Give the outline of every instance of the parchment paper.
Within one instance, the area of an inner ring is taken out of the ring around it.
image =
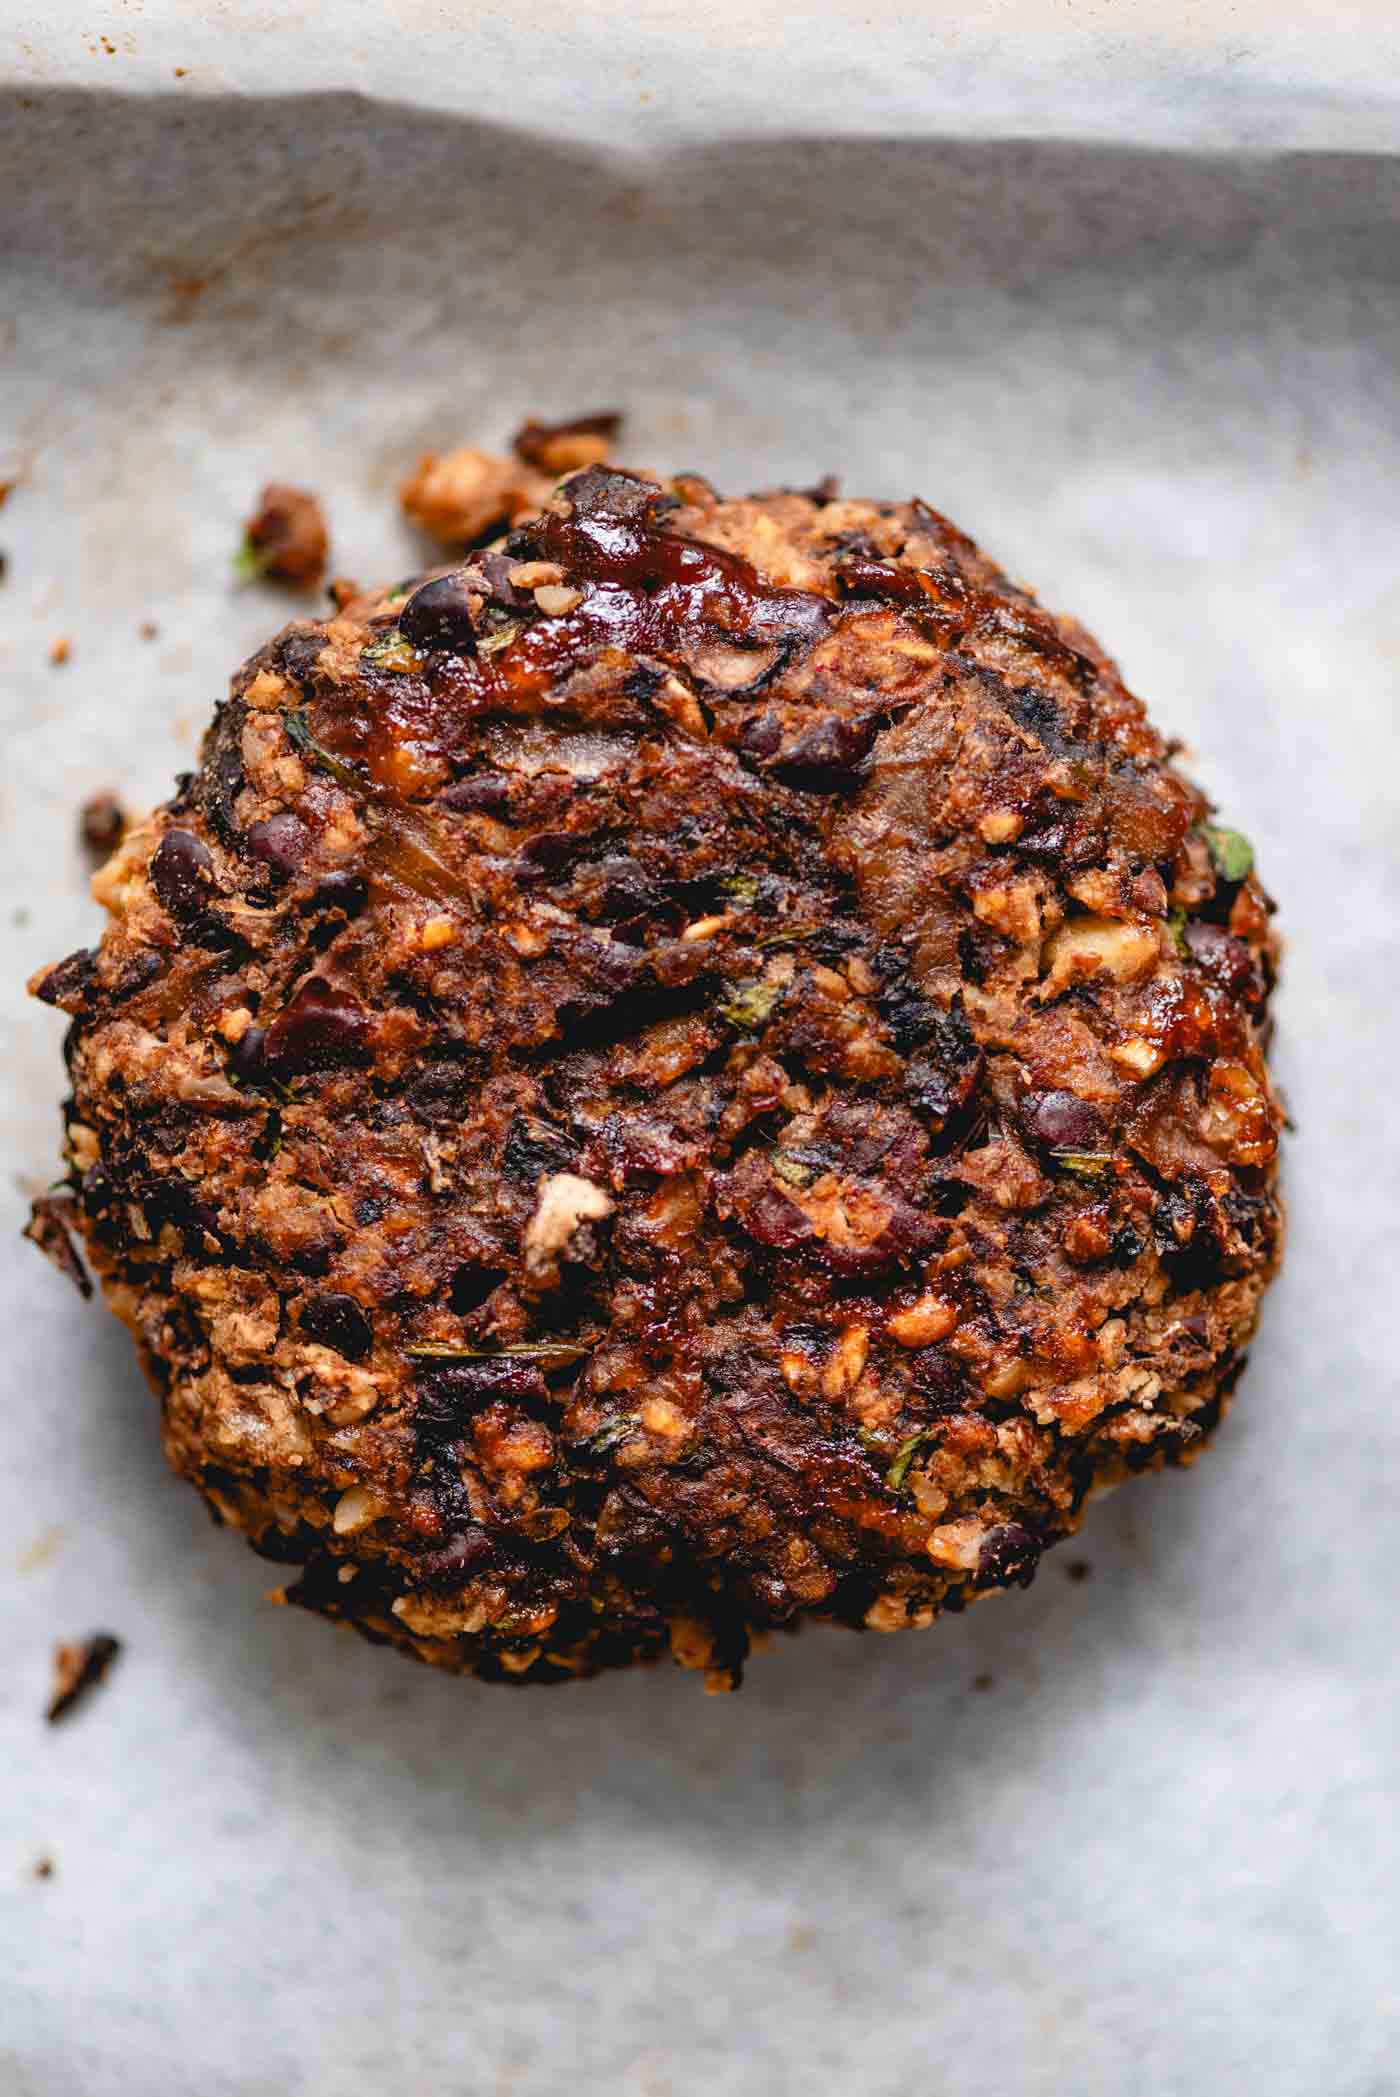
[[[1262,43],[1256,14],[1176,52],[1087,46],[1011,45],[1006,10],[973,11],[981,45],[882,16],[838,92],[839,59],[795,11],[763,10],[728,44],[604,9],[559,27],[573,82],[541,17],[487,9],[465,30],[418,7],[234,24],[214,9],[187,27],[206,73],[186,90],[169,8],[128,10],[105,55],[88,25],[17,55],[0,134],[1,473],[22,476],[0,519],[0,1003],[4,1017],[0,1527],[0,2088],[19,2097],[505,2092],[517,2097],[963,2096],[1380,2097],[1400,2089],[1396,1810],[1397,1022],[1400,188],[1381,39],[1374,77],[1344,36]],[[1290,940],[1278,1055],[1293,1109],[1291,1254],[1230,1422],[1194,1474],[1125,1488],[1021,1595],[899,1641],[810,1633],[757,1659],[737,1700],[668,1672],[519,1695],[446,1681],[258,1599],[274,1578],[169,1478],[125,1336],[16,1239],[28,1195],[57,1170],[60,1021],[22,998],[22,978],[96,933],[74,826],[78,801],[107,785],[138,803],[166,791],[234,664],[288,613],[267,589],[234,590],[229,561],[257,485],[274,474],[322,491],[341,571],[400,575],[419,555],[394,513],[393,482],[421,445],[503,438],[523,414],[623,406],[632,457],[739,487],[840,471],[852,492],[926,495],[1105,639],[1257,850]],[[53,1641],[102,1627],[128,1642],[108,1685],[62,1729],[42,1725]],[[626,127],[628,66],[671,116]]]

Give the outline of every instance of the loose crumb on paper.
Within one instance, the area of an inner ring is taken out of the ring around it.
[[[93,1690],[102,1684],[121,1650],[121,1641],[109,1632],[96,1632],[83,1641],[58,1644],[54,1656],[54,1687],[46,1714],[48,1722],[52,1724],[65,1717]]]

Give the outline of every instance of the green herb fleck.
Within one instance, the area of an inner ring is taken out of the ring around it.
[[[494,1360],[506,1358],[533,1361],[546,1370],[571,1366],[588,1355],[591,1349],[583,1344],[562,1342],[516,1343],[496,1348],[481,1348],[450,1343],[424,1342],[402,1349],[407,1358],[420,1361],[457,1361]]]
[[[1187,916],[1184,906],[1176,905],[1170,910],[1168,918],[1168,928],[1178,953],[1184,958],[1189,952],[1185,936]]]
[[[900,1446],[886,1474],[886,1485],[892,1492],[901,1492],[905,1490],[908,1473],[915,1458],[921,1448],[936,1438],[933,1430],[921,1429],[906,1439]]]
[[[306,710],[301,708],[283,711],[283,726],[288,739],[302,756],[307,757],[348,791],[363,794],[366,790],[366,783],[350,765],[316,741],[310,731]]]
[[[261,580],[267,571],[269,556],[266,550],[257,546],[246,533],[233,560],[235,577],[240,584],[248,584]]]
[[[476,645],[478,656],[490,657],[505,648],[515,639],[520,627],[518,623],[510,623],[497,630],[479,638]]]
[[[601,1455],[614,1448],[640,1428],[640,1420],[637,1414],[627,1414],[613,1418],[586,1440],[583,1446],[589,1453]]]
[[[811,1168],[793,1156],[780,1152],[775,1152],[772,1157],[772,1169],[775,1175],[793,1187],[804,1188],[811,1184],[814,1174]]]
[[[1112,1171],[1113,1159],[1110,1153],[1092,1153],[1058,1148],[1051,1151],[1052,1160],[1064,1170],[1089,1178],[1101,1178]]]
[[[761,950],[795,946],[814,935],[820,928],[814,925],[790,924],[775,931],[765,934],[754,943]]]
[[[1226,882],[1241,883],[1251,872],[1254,862],[1253,846],[1240,831],[1210,823],[1203,823],[1198,826],[1216,870]]]
[[[375,668],[406,672],[416,669],[420,661],[419,653],[397,627],[385,631],[361,650],[360,662]]]
[[[734,985],[732,995],[718,1006],[718,1015],[740,1031],[757,1032],[767,1021],[780,995],[780,986],[760,978]]]
[[[759,884],[757,877],[748,873],[737,873],[727,877],[721,884],[722,893],[733,901],[748,906],[752,905],[758,900]]]
[[[386,593],[384,601],[387,605],[393,605],[405,601],[410,593],[406,586],[399,586]]]

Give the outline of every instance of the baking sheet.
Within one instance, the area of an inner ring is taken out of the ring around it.
[[[1400,962],[1400,597],[1393,530],[1400,461],[1400,162],[1377,151],[1282,155],[1042,137],[903,135],[655,135],[642,153],[502,124],[500,81],[471,116],[337,94],[92,93],[52,54],[33,61],[0,131],[0,471],[23,476],[0,518],[0,942],[4,1033],[0,1549],[0,2088],[19,2097],[422,2091],[628,2097],[1124,2093],[1380,2097],[1399,2088],[1394,1577],[1400,1402],[1391,1331],[1400,1141],[1391,1074]],[[120,1331],[16,1239],[28,1194],[56,1170],[59,1020],[22,999],[23,976],[96,933],[73,823],[82,796],[109,784],[138,802],[166,790],[233,665],[285,615],[282,600],[229,579],[240,520],[264,477],[305,480],[327,500],[340,570],[399,575],[416,559],[391,492],[420,445],[502,438],[525,413],[624,406],[632,457],[739,487],[839,470],[852,491],[927,495],[1106,640],[1258,851],[1290,939],[1278,1058],[1298,1126],[1287,1158],[1293,1244],[1233,1417],[1196,1473],[1123,1489],[1022,1594],[898,1641],[809,1633],[757,1660],[738,1699],[710,1699],[672,1672],[520,1695],[442,1680],[258,1598],[274,1577],[163,1471],[154,1413]],[[53,1640],[103,1626],[128,1642],[108,1685],[63,1729],[41,1724]],[[1331,82],[1333,146],[1348,82]]]

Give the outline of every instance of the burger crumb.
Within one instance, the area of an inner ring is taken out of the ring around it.
[[[983,1693],[993,1689],[995,1679],[993,1674],[989,1672],[983,1672],[974,1676],[971,1687],[975,1692]]]
[[[58,637],[51,642],[48,653],[50,663],[56,667],[66,665],[71,657],[71,640],[67,637]]]
[[[52,1724],[65,1717],[94,1689],[102,1684],[121,1650],[121,1642],[109,1632],[96,1632],[83,1641],[58,1644],[54,1656],[54,1688],[46,1713],[47,1721]]]
[[[621,428],[622,416],[616,411],[602,411],[551,424],[529,419],[515,433],[511,446],[518,458],[538,470],[555,476],[607,461]]]
[[[124,837],[128,823],[126,811],[115,795],[109,791],[102,791],[90,797],[83,803],[80,813],[80,837],[85,848],[95,859],[104,860],[114,852]]]
[[[1078,1584],[1082,1583],[1091,1577],[1093,1568],[1089,1561],[1081,1558],[1069,1560],[1064,1569],[1066,1576],[1071,1582]]]
[[[92,1286],[74,1244],[74,1237],[80,1227],[76,1201],[72,1193],[52,1192],[38,1197],[32,1202],[30,1218],[22,1234],[41,1250],[67,1279],[71,1280],[84,1298],[91,1298]]]
[[[323,578],[329,553],[329,534],[321,504],[313,493],[285,484],[271,484],[263,488],[257,509],[245,526],[243,545],[238,558],[239,571],[248,579],[270,579],[303,589],[314,588]]]
[[[486,539],[505,524],[513,526],[538,513],[553,489],[551,477],[525,464],[466,446],[443,455],[423,453],[400,491],[401,507],[410,521],[449,550],[464,549]]]
[[[149,619],[141,622],[138,628],[138,637],[144,641],[153,642],[158,638],[159,630],[157,623]]]
[[[37,1860],[33,1868],[33,1875],[36,1880],[47,1880],[54,1876],[55,1868],[54,1861],[51,1856],[44,1855]]]

